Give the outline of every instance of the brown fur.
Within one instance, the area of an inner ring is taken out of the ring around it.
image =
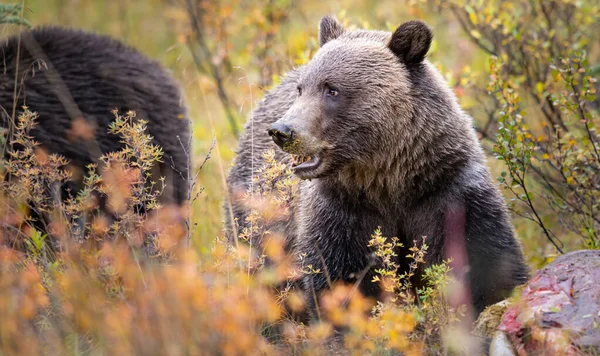
[[[72,167],[79,169],[80,177],[87,173],[87,165],[98,162],[101,155],[123,149],[123,144],[119,136],[108,133],[108,126],[116,119],[112,111],[116,109],[122,115],[131,110],[136,112],[136,118],[148,121],[147,131],[153,138],[153,143],[159,145],[164,151],[163,159],[153,167],[153,180],[160,186],[159,177],[165,177],[166,186],[160,198],[162,203],[182,205],[188,200],[189,188],[188,176],[190,144],[189,119],[178,84],[160,64],[148,58],[136,50],[114,39],[79,30],[56,27],[42,27],[27,31],[0,41],[0,120],[3,128],[11,127],[25,105],[38,114],[37,124],[31,134],[44,150],[67,158]],[[93,131],[90,138],[69,135],[76,120],[81,120]],[[83,187],[82,179],[75,179],[64,186],[63,197],[74,196]],[[4,153],[8,157],[10,151],[19,148],[10,146]],[[32,206],[32,214],[37,216],[36,207]],[[44,229],[44,224],[40,221],[39,229]],[[101,207],[105,203],[102,196]]]

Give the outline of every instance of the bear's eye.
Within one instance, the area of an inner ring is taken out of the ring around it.
[[[330,97],[335,97],[339,95],[339,91],[335,88],[330,87],[326,87],[325,89],[326,91],[326,95]]]
[[[298,95],[301,96],[302,94],[302,89],[299,85],[297,88],[298,91]]]

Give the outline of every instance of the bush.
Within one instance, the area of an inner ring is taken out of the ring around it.
[[[483,139],[494,143],[493,152],[507,167],[498,181],[515,196],[511,203],[513,213],[535,223],[559,252],[563,252],[563,243],[558,236],[568,236],[567,231],[581,238],[579,242],[571,243],[570,248],[597,248],[600,241],[598,199],[600,192],[600,182],[596,173],[600,167],[600,134],[595,127],[599,124],[598,110],[600,102],[595,95],[598,88],[597,76],[600,61],[597,38],[600,25],[596,20],[600,14],[600,5],[595,1],[581,1],[559,0],[534,2],[523,0],[504,1],[446,0],[430,0],[420,2],[441,11],[447,10],[453,14],[473,43],[489,55],[489,83],[475,84],[474,96],[481,104],[473,113],[479,124],[479,133]]]
[[[297,270],[294,256],[286,256],[282,240],[272,236],[267,227],[269,222],[283,217],[271,212],[288,210],[298,185],[288,168],[274,161],[273,152],[266,153],[264,166],[259,170],[261,177],[248,193],[248,201],[253,203],[252,230],[242,233],[242,241],[261,241],[252,252],[241,244],[237,249],[217,239],[209,259],[204,259],[184,245],[185,230],[177,226],[177,215],[158,203],[159,190],[149,175],[153,164],[162,158],[161,151],[145,132],[145,123],[130,112],[123,116],[116,114],[109,131],[121,136],[124,147],[121,151],[107,154],[101,159],[102,170],[91,164],[83,189],[76,196],[62,200],[56,192],[71,178],[63,158],[44,152],[31,136],[37,115],[25,108],[16,126],[14,143],[18,147],[3,164],[11,179],[2,186],[2,205],[12,213],[4,216],[0,256],[0,349],[6,354],[122,353],[135,354],[221,352],[227,354],[252,353],[276,353],[283,348],[297,352],[325,352],[332,348],[345,347],[354,352],[382,353],[394,350],[419,355],[426,345],[441,350],[441,335],[447,325],[457,319],[444,302],[444,291],[449,284],[447,264],[424,270],[429,287],[414,292],[410,281],[426,252],[426,245],[412,248],[410,257],[415,261],[409,273],[398,276],[392,253],[396,239],[386,239],[376,230],[371,244],[384,266],[374,283],[382,282],[391,297],[376,304],[360,295],[352,285],[336,285],[319,300],[324,313],[322,322],[308,326],[295,322],[286,311],[301,312],[304,306],[303,297],[287,283],[303,273],[324,273],[307,266]],[[31,223],[25,205],[43,215],[50,237],[43,234]],[[100,196],[106,198],[108,210],[116,216],[111,224],[97,203]],[[280,335],[271,343],[265,330],[277,325]],[[341,329],[347,330],[343,337],[334,332]],[[57,243],[52,249],[47,242],[55,239]],[[273,263],[264,265],[265,258]]]
[[[21,4],[0,4],[0,24],[7,24],[20,25],[29,27],[33,27],[27,20],[23,19],[22,14],[23,8]]]

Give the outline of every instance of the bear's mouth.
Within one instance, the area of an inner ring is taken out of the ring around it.
[[[296,174],[307,173],[315,170],[321,165],[322,161],[320,155],[307,155],[309,156],[293,155],[292,153],[292,169]]]

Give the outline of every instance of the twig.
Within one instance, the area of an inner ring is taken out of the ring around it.
[[[219,69],[211,60],[212,56],[204,37],[199,23],[199,19],[194,10],[194,7],[191,0],[187,0],[188,13],[194,34],[203,57],[207,60],[204,61],[208,67],[208,71],[202,64],[203,62],[197,56],[194,50],[191,39],[188,36],[187,43],[188,47],[193,56],[195,65],[200,72],[210,72],[211,75],[216,83],[218,96],[223,106],[232,131],[236,138],[239,136],[239,128],[235,116],[231,107],[229,99],[224,88],[224,85],[221,73]]]

